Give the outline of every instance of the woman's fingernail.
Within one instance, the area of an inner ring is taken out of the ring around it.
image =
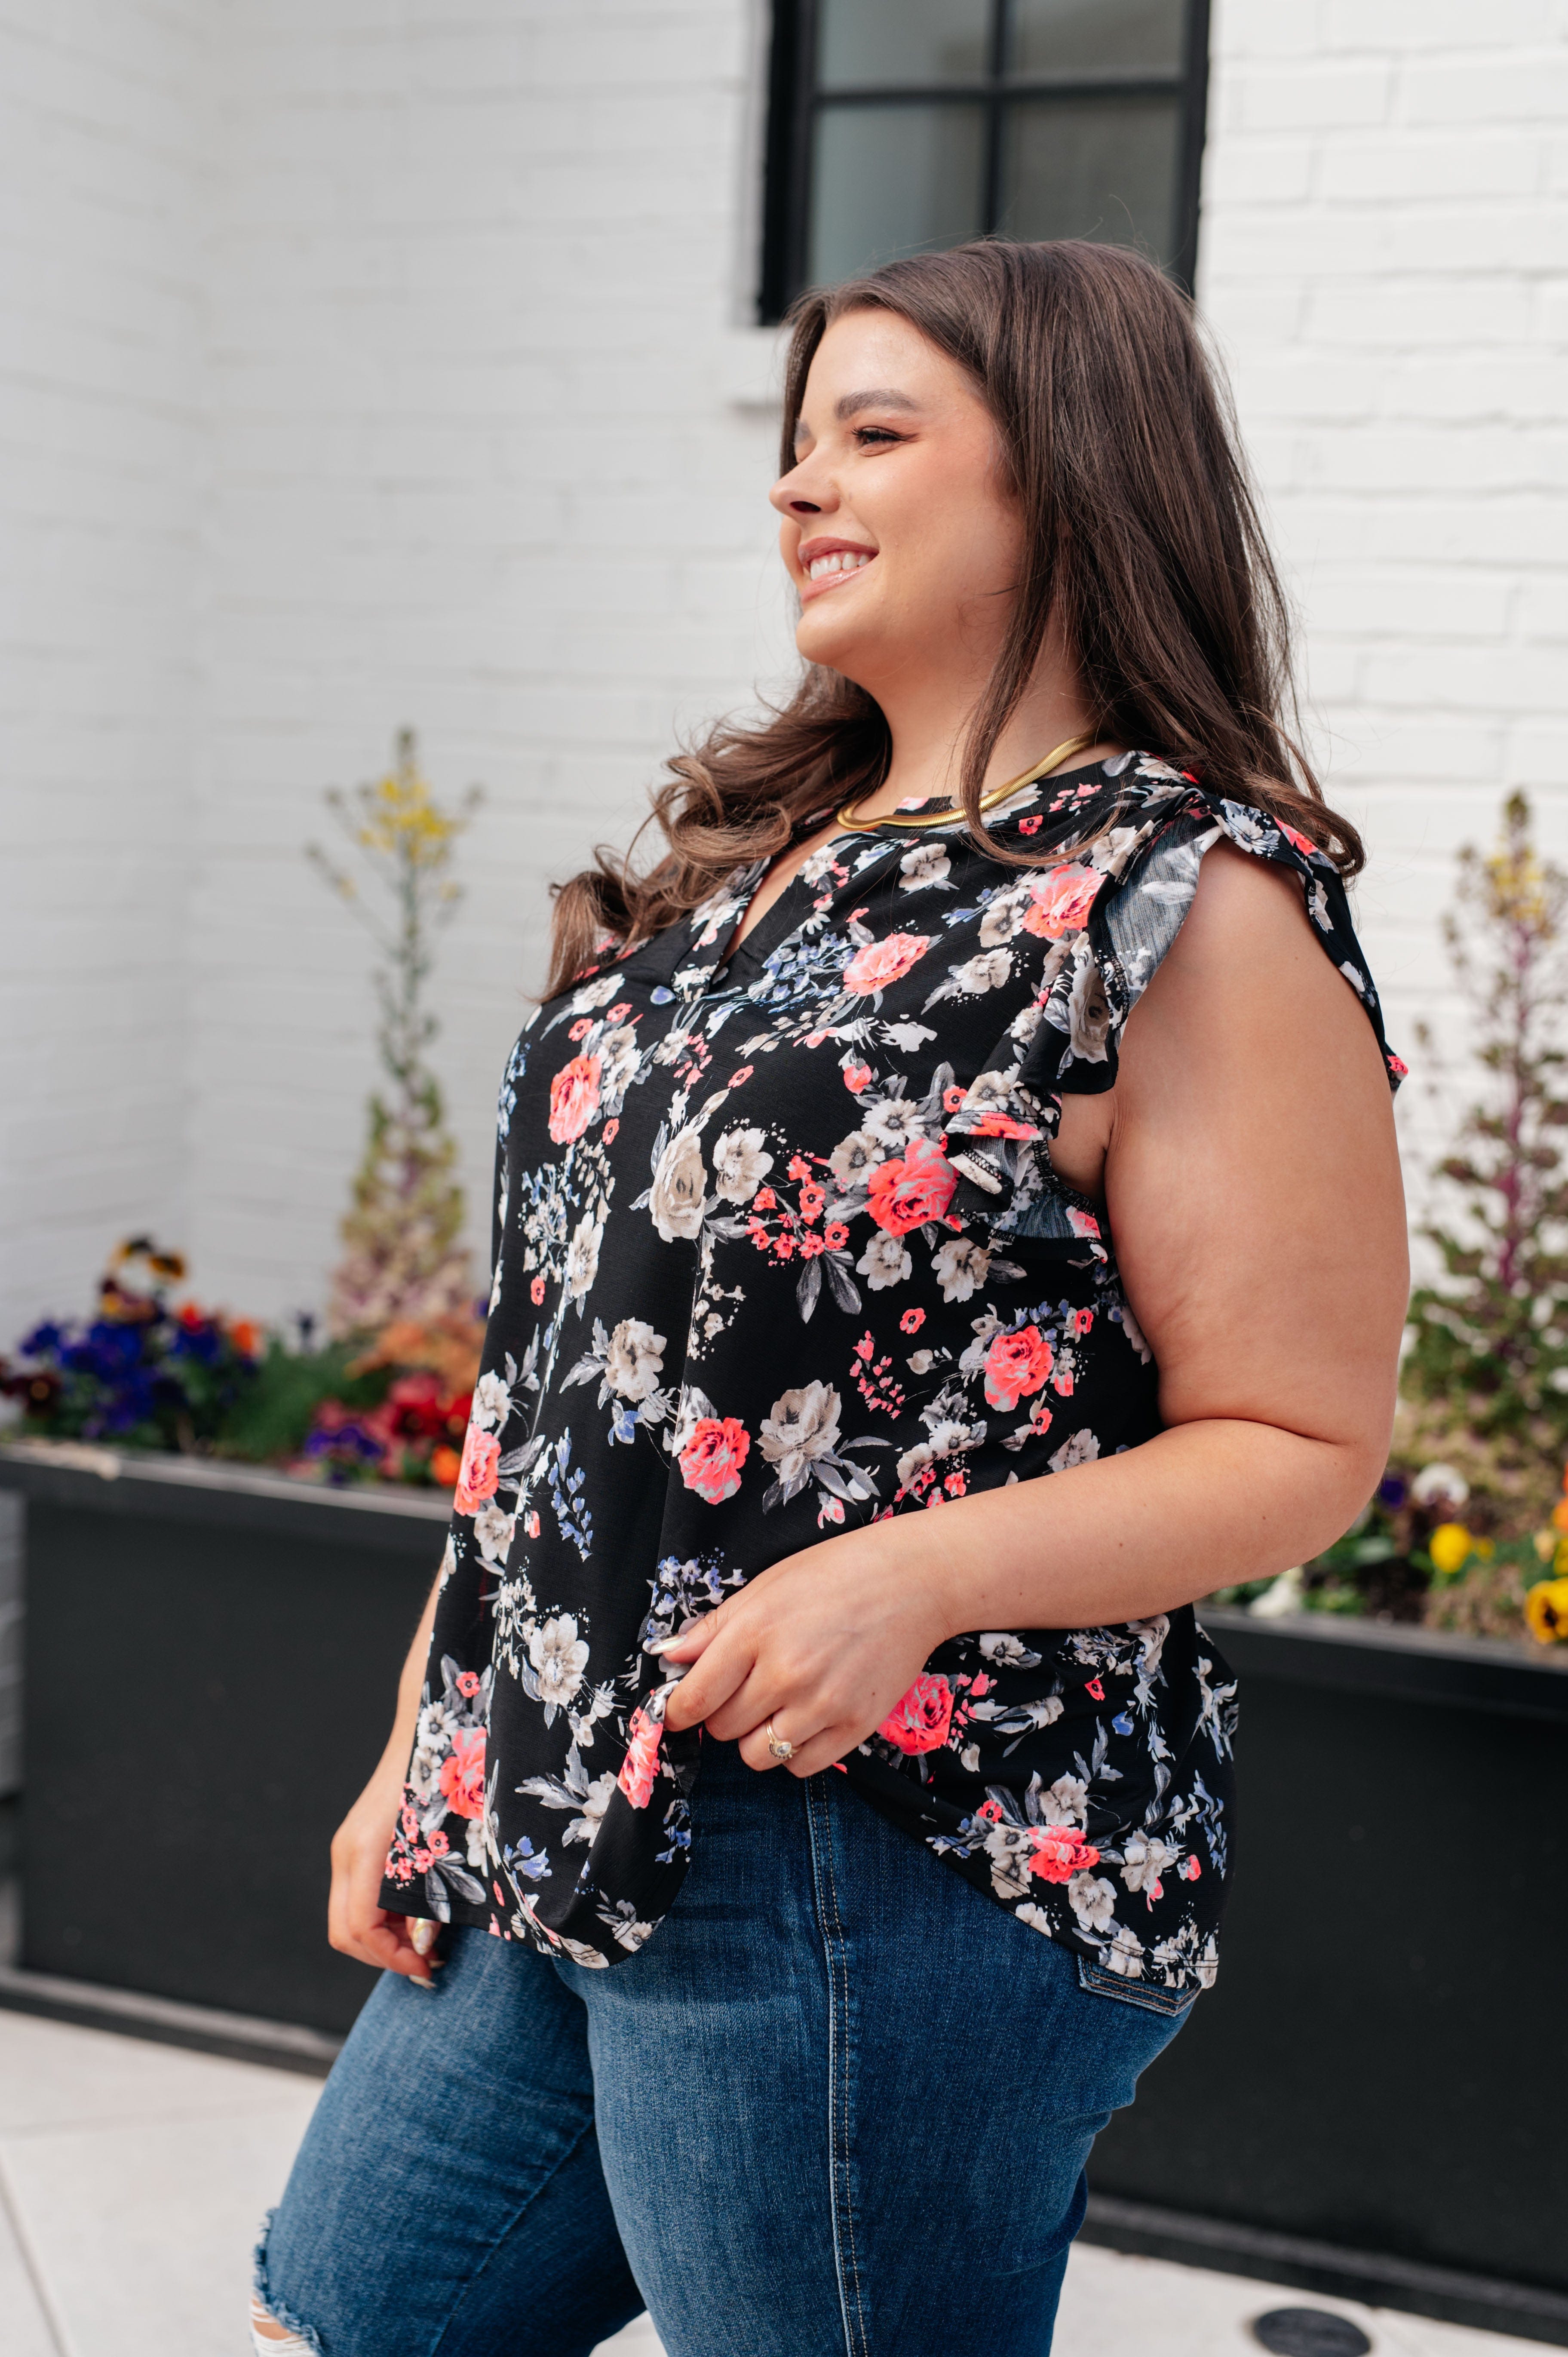
[[[421,1957],[428,1954],[438,1935],[439,1926],[435,1921],[428,1919],[410,1918],[408,1923],[408,1935],[410,1943]]]
[[[680,1636],[671,1636],[657,1641],[643,1649],[653,1655],[661,1655],[682,1641]]]
[[[435,1981],[426,1976],[408,1975],[412,1986],[434,1993],[435,1986]]]

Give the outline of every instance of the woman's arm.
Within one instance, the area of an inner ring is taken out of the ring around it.
[[[434,1585],[400,1675],[396,1714],[385,1749],[372,1776],[335,1835],[331,1846],[332,1875],[328,1906],[328,1940],[334,1948],[376,1968],[387,1968],[431,1986],[428,1966],[440,1960],[421,1954],[409,1937],[410,1917],[383,1910],[378,1900],[418,1717],[440,1578]]]
[[[808,1775],[843,1755],[882,1721],[940,1641],[972,1629],[1098,1626],[1171,1609],[1219,1586],[1275,1573],[1331,1542],[1366,1501],[1385,1464],[1408,1280],[1403,1206],[1388,1086],[1373,1033],[1352,991],[1314,942],[1294,881],[1224,845],[1208,854],[1189,918],[1126,1027],[1104,1165],[1107,1208],[1127,1297],[1159,1364],[1165,1432],[1126,1453],[848,1533],[780,1561],[664,1652],[672,1667],[694,1662],[667,1706],[671,1727],[703,1721],[757,1768],[771,1765],[761,1727],[769,1715],[797,1749],[792,1771]]]

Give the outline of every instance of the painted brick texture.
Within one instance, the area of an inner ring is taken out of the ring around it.
[[[1304,620],[1314,738],[1334,798],[1365,828],[1372,860],[1359,892],[1360,922],[1396,1042],[1412,1052],[1417,1020],[1434,1023],[1448,1070],[1442,1100],[1464,1102],[1466,1027],[1436,931],[1459,843],[1490,838],[1503,793],[1522,785],[1534,799],[1548,847],[1568,856],[1568,12],[1562,0],[1510,0],[1481,9],[1444,0],[1220,0],[1217,7],[1199,296],[1233,371],[1241,420]],[[1419,1200],[1425,1161],[1443,1137],[1443,1103],[1426,1093],[1432,1060],[1412,1053],[1417,1074],[1402,1100],[1408,1178]]]
[[[186,1225],[185,954],[193,723],[199,637],[197,600],[202,437],[200,59],[197,7],[170,0],[79,0],[70,6],[0,12],[0,1350],[45,1306],[83,1302],[109,1240],[141,1222],[173,1235]]]

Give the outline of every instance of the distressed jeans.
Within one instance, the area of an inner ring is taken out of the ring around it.
[[[677,1905],[644,1949],[608,1970],[592,1971],[467,1929],[448,1932],[435,1996],[387,1975],[372,1993],[328,2083],[258,2257],[257,2290],[269,2313],[328,2357],[583,2357],[647,2307],[671,2357],[890,2357],[940,2349],[944,2357],[1046,2357],[1069,2249],[1085,2210],[1084,2166],[1096,2134],[1179,2027],[1190,2000],[1112,1976],[1011,1918],[877,1815],[832,1770],[805,1781],[746,1770],[733,1746],[708,1743],[693,1803],[694,1861]]]

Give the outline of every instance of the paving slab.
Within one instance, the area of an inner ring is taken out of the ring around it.
[[[317,2082],[253,2065],[0,2011],[0,2339],[5,2357],[246,2357],[245,2309],[252,2248],[261,2214],[276,2200],[319,2091]],[[1258,2357],[1250,2322],[1271,2308],[1309,2306],[1352,2317],[1371,2339],[1375,2357],[1539,2357],[1540,2345],[1240,2278],[1079,2244],[1069,2264],[1054,2357]],[[601,2347],[596,2357],[664,2357],[651,2321],[643,2316]]]

